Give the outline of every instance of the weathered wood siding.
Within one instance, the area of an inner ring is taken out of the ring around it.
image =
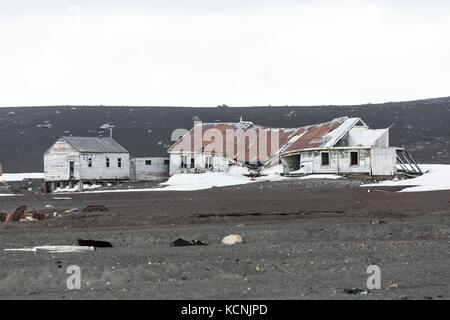
[[[371,159],[372,175],[377,176],[391,176],[395,175],[396,171],[397,157],[396,148],[371,148]]]
[[[130,164],[131,174],[131,179],[135,181],[146,181],[163,180],[169,176],[169,163],[165,163],[170,161],[168,157],[137,157],[130,160],[131,166]],[[151,165],[146,164],[147,161],[151,161]]]
[[[128,153],[82,153],[80,156],[80,176],[82,180],[130,180],[130,161]],[[110,165],[108,169],[106,165],[106,160],[108,157]],[[118,159],[121,158],[121,167],[118,166]],[[89,159],[92,159],[92,167],[89,167]]]
[[[328,151],[308,151],[300,153],[300,167],[303,167],[306,174],[317,173],[341,174],[350,173],[371,173],[370,162],[370,151],[367,149],[343,150],[335,149],[331,149]],[[351,159],[350,152],[358,152],[359,161],[357,165],[351,165]],[[321,153],[329,151],[329,165],[322,165],[322,158]]]
[[[210,170],[206,168],[206,158],[211,156],[212,160],[213,168],[209,171],[220,172],[227,172],[229,167],[229,160],[223,156],[217,155],[211,155],[199,153],[170,153],[170,176],[180,173],[188,173],[194,171],[195,169]],[[181,168],[181,159],[182,155],[186,155],[188,160],[187,164],[187,168]],[[190,168],[190,158],[194,157],[194,168]]]
[[[46,181],[66,181],[70,180],[70,161],[74,161],[74,171],[73,180],[128,180],[130,175],[130,162],[128,153],[81,153],[76,150],[66,142],[62,140],[58,140],[44,155],[44,177]],[[109,169],[106,165],[106,158],[109,158],[110,164]],[[121,168],[118,167],[118,159],[121,158]],[[89,159],[92,159],[92,167],[89,167]]]
[[[74,161],[74,179],[80,179],[80,161],[79,152],[71,146],[62,140],[58,140],[44,155],[44,179],[47,181],[65,181],[69,180],[70,170],[69,165],[70,161]]]

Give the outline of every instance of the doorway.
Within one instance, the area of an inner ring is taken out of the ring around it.
[[[69,175],[70,179],[73,179],[74,177],[74,161],[70,161],[69,164]]]

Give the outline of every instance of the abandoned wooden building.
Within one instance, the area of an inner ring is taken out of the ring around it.
[[[371,129],[359,118],[341,117],[325,123],[296,128],[274,128],[259,126],[247,121],[242,121],[235,123],[198,123],[168,150],[170,157],[170,174],[210,171],[227,171],[230,165],[237,165],[246,166],[257,171],[274,165],[283,164],[283,175],[321,174],[321,173],[366,175],[375,176],[394,176],[397,171],[398,155],[403,149],[389,146],[389,128],[379,129]],[[241,131],[241,136],[227,134],[227,130]],[[410,171],[414,171],[415,167],[412,160]],[[196,130],[201,138],[196,140]]]
[[[193,173],[207,171],[220,171],[224,172],[228,171],[230,165],[250,163],[254,159],[256,164],[263,162],[258,153],[250,160],[249,139],[241,139],[246,145],[239,147],[237,138],[227,138],[227,131],[240,131],[244,134],[252,129],[259,129],[260,127],[246,121],[241,121],[237,123],[196,123],[193,128],[182,137],[172,146],[168,150],[170,158],[170,176],[180,173]],[[209,131],[215,133],[215,137],[205,137]],[[231,148],[227,145],[232,144]],[[215,144],[212,148],[208,147]],[[200,137],[197,136],[199,131]],[[240,153],[238,149],[242,149]]]
[[[81,192],[84,182],[107,182],[130,180],[130,159],[128,151],[112,138],[84,137],[61,137],[44,153],[44,178],[46,182],[46,187],[52,191],[58,187],[73,186],[78,182]]]
[[[381,129],[371,129],[359,118],[351,118],[343,117],[325,123],[299,128],[292,136],[291,140],[279,151],[284,174],[306,174],[321,173],[365,175],[378,176],[394,176],[397,170],[397,147],[389,147],[389,128]]]
[[[169,157],[133,157],[130,159],[131,181],[154,181],[163,180],[169,177]]]

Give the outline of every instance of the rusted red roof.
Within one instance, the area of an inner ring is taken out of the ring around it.
[[[222,154],[228,158],[237,160],[243,162],[259,162],[263,163],[277,154],[311,148],[316,148],[323,147],[330,138],[325,136],[342,125],[349,118],[343,117],[325,123],[296,128],[275,128],[259,126],[249,122],[244,123],[240,122],[236,123],[202,123],[198,124],[172,146],[167,152],[200,152]],[[199,138],[195,139],[196,133]]]

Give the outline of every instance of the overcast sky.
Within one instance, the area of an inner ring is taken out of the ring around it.
[[[220,0],[137,0],[133,1],[89,0],[0,0],[0,106],[53,105],[145,105],[214,107],[221,104],[232,106],[354,104],[450,96],[450,0],[396,1],[378,0],[331,1],[321,0]]]

